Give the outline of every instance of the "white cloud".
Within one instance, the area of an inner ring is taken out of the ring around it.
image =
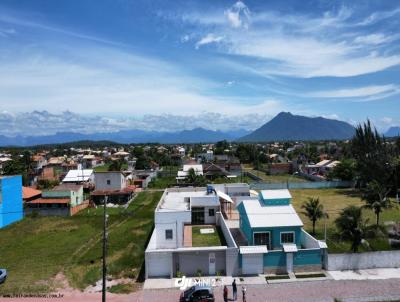
[[[8,36],[16,34],[16,30],[12,28],[0,28],[0,37],[8,37]]]
[[[355,43],[364,44],[371,44],[376,45],[388,42],[392,40],[394,38],[392,37],[384,36],[386,35],[379,33],[381,34],[372,34],[364,36],[360,36],[356,37],[354,41]]]
[[[198,41],[197,41],[195,46],[197,50],[200,46],[201,46],[213,43],[218,43],[222,41],[223,40],[223,36],[216,36],[215,34],[211,33],[209,33]]]
[[[231,27],[236,28],[241,28],[239,27],[248,28],[250,21],[250,11],[246,5],[241,1],[237,1],[233,6],[225,11],[225,16],[226,16]]]
[[[109,117],[101,115],[93,116],[79,114],[68,111],[60,113],[51,113],[47,111],[37,111],[12,114],[8,112],[0,112],[0,135],[13,136],[19,135],[26,136],[50,135],[59,132],[71,132],[87,134],[90,133],[102,133],[115,132],[121,130],[137,130],[171,132],[200,127],[207,129],[225,131],[242,129],[249,130],[254,130],[266,122],[275,114],[274,110],[270,110],[268,114],[256,113],[238,114],[230,115],[213,112],[204,112],[192,115],[163,114],[159,115],[148,114],[141,117]],[[267,109],[271,109],[270,105]]]
[[[315,97],[320,98],[356,98],[376,96],[396,91],[398,91],[400,87],[396,85],[392,84],[386,85],[375,85],[356,88],[340,89],[322,91],[312,92],[307,94],[307,96]]]
[[[368,35],[356,31],[360,28],[354,24],[353,17],[354,11],[345,6],[340,7],[338,11],[328,11],[319,16],[314,16],[298,14],[282,14],[275,11],[252,11],[250,19],[250,10],[243,2],[239,1],[225,11],[224,16],[218,11],[205,12],[201,15],[192,16],[184,19],[184,21],[199,26],[198,32],[212,29],[216,37],[220,37],[218,51],[227,54],[236,55],[231,59],[237,61],[237,56],[254,59],[254,64],[260,73],[267,75],[279,75],[304,78],[317,77],[349,77],[378,72],[400,64],[400,55],[388,51],[388,43],[398,39],[397,35],[391,35],[383,32]],[[387,14],[378,18],[390,18],[394,14]],[[247,28],[246,32],[236,30],[239,28]],[[248,68],[248,59],[242,68]],[[229,22],[224,22],[223,17],[227,18]],[[195,48],[200,47],[197,41]],[[213,41],[211,38],[205,41]],[[251,21],[252,26],[248,27]]]
[[[400,13],[400,8],[396,8],[396,9],[389,11],[383,11],[375,12],[370,15],[362,21],[358,23],[356,24],[360,26],[365,26],[373,24],[378,22],[395,16]]]

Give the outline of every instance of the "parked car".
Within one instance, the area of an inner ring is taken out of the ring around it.
[[[211,287],[209,286],[193,286],[188,289],[182,292],[180,298],[180,302],[213,302],[215,301],[213,291]]]
[[[0,269],[0,284],[4,283],[6,281],[7,275],[7,270],[5,269]]]

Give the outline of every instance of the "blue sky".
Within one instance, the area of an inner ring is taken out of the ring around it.
[[[190,1],[84,1],[25,1],[1,0],[0,6],[0,121],[20,121],[35,116],[36,120],[47,119],[66,122],[72,111],[83,117],[98,117],[112,130],[129,127],[155,128],[166,127],[165,119],[172,123],[180,118],[186,123],[176,123],[176,127],[207,126],[212,129],[243,128],[251,129],[260,125],[281,110],[311,116],[321,115],[356,123],[370,117],[381,130],[400,123],[398,114],[400,91],[400,1]],[[153,126],[143,125],[146,120],[153,120]]]

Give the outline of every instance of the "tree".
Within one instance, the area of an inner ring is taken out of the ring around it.
[[[369,120],[361,126],[361,124],[356,128],[356,132],[351,142],[351,148],[353,156],[356,161],[356,168],[359,175],[360,179],[364,185],[373,180],[375,180],[382,185],[387,186],[393,183],[392,179],[394,175],[393,155],[393,148],[386,142],[385,138],[380,136],[376,129],[373,129]]]
[[[323,205],[319,202],[319,198],[313,198],[309,197],[307,202],[306,202],[300,207],[305,210],[302,212],[305,216],[311,220],[313,229],[311,234],[315,234],[315,225],[317,221],[318,220],[324,217],[325,213],[324,215]]]
[[[378,182],[374,180],[369,182],[366,188],[363,193],[362,198],[366,203],[365,207],[369,209],[373,210],[376,216],[376,224],[378,227],[379,223],[380,213],[385,209],[389,209],[392,205],[390,199],[386,196],[390,193],[390,188],[385,187]]]
[[[120,160],[116,160],[112,161],[108,168],[108,171],[121,171],[123,166],[123,162]]]
[[[206,180],[203,175],[197,175],[196,171],[192,168],[188,170],[188,174],[186,178],[186,182],[190,184],[192,184],[196,186],[200,186],[205,185],[206,181]]]
[[[355,161],[351,159],[343,159],[339,164],[334,167],[331,173],[329,173],[328,177],[333,179],[335,178],[346,181],[350,181],[354,179],[355,175]]]
[[[351,249],[353,252],[357,252],[360,245],[365,237],[366,227],[368,220],[364,220],[362,213],[362,208],[354,206],[348,206],[342,210],[339,216],[335,221],[336,226],[343,239],[351,241]]]

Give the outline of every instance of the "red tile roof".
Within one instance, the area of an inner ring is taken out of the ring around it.
[[[70,199],[68,198],[64,199],[60,198],[40,198],[26,203],[31,204],[66,204],[70,203]]]
[[[23,199],[29,199],[33,197],[41,195],[43,193],[39,190],[38,190],[28,187],[23,186],[22,189],[23,195]]]

